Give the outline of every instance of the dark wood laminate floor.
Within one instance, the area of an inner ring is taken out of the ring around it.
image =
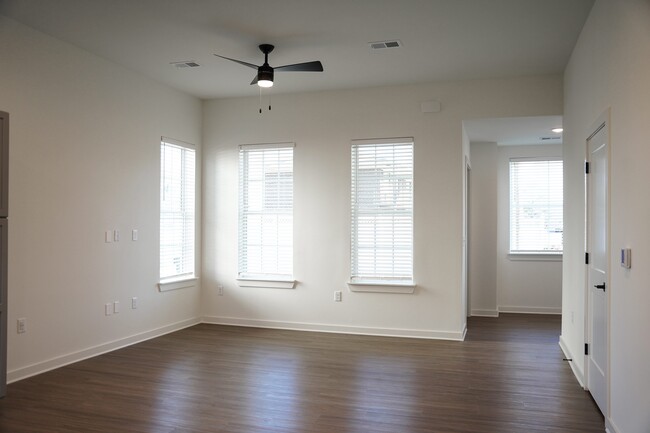
[[[603,420],[590,397],[578,386],[557,344],[560,325],[559,316],[503,315],[499,318],[471,318],[466,342],[454,342],[359,336],[200,325],[59,369],[9,385],[7,398],[0,400],[0,432],[83,433],[130,432],[183,433],[375,433],[471,433],[579,433],[604,432]]]

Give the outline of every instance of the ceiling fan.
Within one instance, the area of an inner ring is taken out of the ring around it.
[[[320,61],[316,61],[280,66],[275,68],[270,66],[268,62],[268,54],[273,51],[274,46],[269,44],[262,44],[258,46],[260,50],[264,55],[264,61],[263,65],[259,66],[239,60],[230,58],[216,54],[214,55],[240,64],[258,70],[256,75],[250,84],[256,84],[260,87],[272,87],[273,85],[274,71],[311,72],[323,72],[323,67]]]

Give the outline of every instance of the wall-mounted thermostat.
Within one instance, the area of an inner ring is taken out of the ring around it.
[[[621,249],[620,262],[621,266],[625,268],[630,269],[631,267],[631,249],[627,248],[625,249]]]

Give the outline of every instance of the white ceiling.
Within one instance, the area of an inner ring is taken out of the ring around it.
[[[496,118],[488,119],[464,120],[463,125],[471,142],[487,142],[496,143],[499,145],[523,145],[546,144],[562,144],[562,134],[554,133],[551,130],[555,128],[562,127],[562,116],[539,116],[533,117]]]
[[[279,93],[338,89],[449,80],[504,77],[559,73],[563,71],[594,0],[272,0],[0,0],[0,13],[50,35],[200,98],[212,98],[256,95],[257,89],[249,84],[256,71],[211,55],[215,53],[260,65],[263,58],[256,46],[261,43],[273,43],[277,47],[270,57],[271,67],[321,59],[325,69],[323,73],[276,73],[274,92]],[[404,44],[402,48],[371,52],[367,42],[398,39]],[[198,62],[201,67],[177,69],[169,62],[190,60]]]

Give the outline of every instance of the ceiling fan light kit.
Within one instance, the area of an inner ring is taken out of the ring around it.
[[[266,63],[258,68],[258,73],[251,84],[255,84],[255,81],[259,87],[268,88],[273,86],[274,72],[272,68]]]

